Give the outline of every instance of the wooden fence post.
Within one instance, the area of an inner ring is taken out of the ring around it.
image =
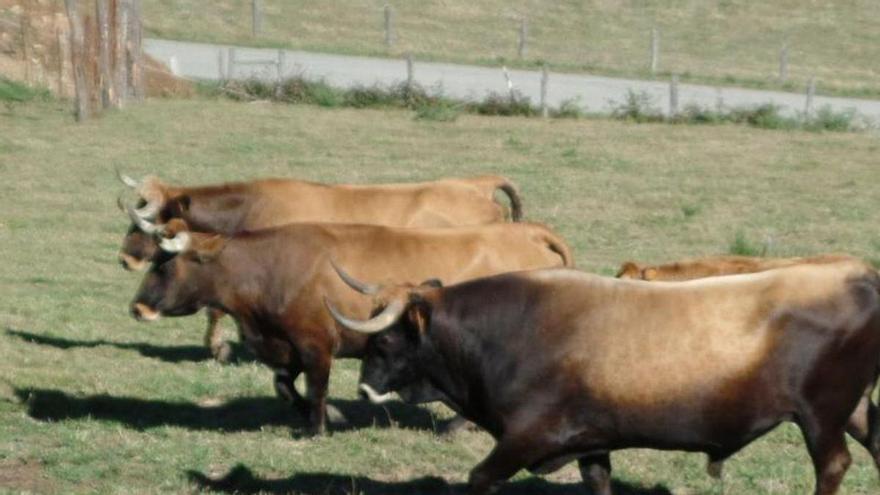
[[[407,88],[412,89],[414,82],[414,63],[412,54],[411,52],[406,54],[407,84]]]
[[[677,74],[673,74],[671,78],[670,85],[670,117],[673,118],[677,116],[679,111],[679,87],[678,89],[679,78]]]
[[[275,95],[276,99],[280,99],[282,95],[286,61],[286,54],[283,49],[279,49],[277,52],[276,68],[277,72],[277,85],[275,91]]]
[[[386,47],[391,47],[394,43],[393,20],[393,12],[392,8],[390,4],[385,4],[384,9],[384,30],[385,39],[384,39]]]
[[[98,35],[98,86],[100,91],[101,107],[105,109],[115,106],[116,101],[118,97],[113,86],[110,63],[110,28],[108,0],[96,0],[95,4],[96,12]]]
[[[75,119],[78,121],[86,120],[90,115],[89,108],[88,89],[86,84],[85,63],[84,57],[85,47],[85,43],[82,20],[78,11],[78,0],[65,0],[70,26],[70,39],[71,57],[74,76],[75,88]]]
[[[658,28],[654,27],[651,32],[650,67],[651,73],[653,76],[657,72],[659,65],[660,37]]]
[[[541,113],[542,117],[546,118],[549,116],[549,112],[547,100],[547,95],[549,79],[549,74],[545,63],[542,67],[542,73],[540,91],[540,103]]]
[[[114,31],[114,78],[115,92],[118,98],[118,106],[123,108],[127,95],[127,88],[129,77],[129,66],[126,55],[127,49],[127,41],[129,37],[129,31],[130,1],[124,0],[113,0],[113,7],[115,8]]]
[[[217,52],[218,76],[218,80],[221,84],[225,81],[226,77],[226,71],[224,66],[225,60],[225,56],[223,48],[219,48]]]
[[[262,28],[262,19],[263,15],[262,8],[262,0],[252,0],[252,36],[256,38],[260,35]]]
[[[57,71],[58,75],[57,82],[57,94],[59,98],[65,97],[64,79],[65,55],[62,31],[56,27],[56,42],[57,64]]]
[[[24,8],[20,17],[20,37],[22,53],[22,59],[24,63],[24,76],[26,84],[31,84],[32,82],[31,60],[30,39],[30,17],[28,9]]]
[[[234,47],[229,47],[227,53],[227,80],[232,80],[234,76],[235,72],[234,73],[235,59],[236,51]]]
[[[527,50],[527,19],[522,17],[520,25],[518,36],[518,56],[521,60],[524,58]]]
[[[144,74],[142,62],[142,56],[143,26],[142,17],[141,0],[127,0],[131,2],[129,18],[128,37],[126,45],[129,64],[129,95],[140,101],[145,97],[145,89]]]
[[[503,66],[502,68],[505,79],[506,79],[509,97],[512,102],[515,98],[515,93],[513,84],[508,70],[506,66]]]
[[[807,121],[812,118],[813,110],[813,101],[816,87],[815,76],[811,76],[808,82],[806,93],[805,107],[804,114],[804,119]]]
[[[787,43],[784,43],[780,51],[779,58],[779,83],[783,84],[787,81],[788,77],[788,65],[789,51]]]

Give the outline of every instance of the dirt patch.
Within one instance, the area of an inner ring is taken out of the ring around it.
[[[56,491],[55,483],[45,474],[44,468],[40,462],[35,460],[4,460],[0,462],[0,489],[8,489],[14,491],[20,491],[38,493],[47,493]]]
[[[72,96],[74,91],[68,39],[69,26],[62,2],[51,0],[0,0],[0,74],[10,79],[47,88],[54,94],[61,97]],[[191,82],[175,77],[168,68],[156,60],[144,55],[143,62],[145,83],[147,96],[193,96],[194,88]],[[84,9],[85,17],[89,16],[92,9]]]

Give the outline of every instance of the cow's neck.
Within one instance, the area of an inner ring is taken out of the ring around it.
[[[248,194],[233,189],[221,191],[211,191],[210,194],[198,191],[189,194],[190,203],[183,213],[183,217],[194,231],[214,232],[229,235],[237,233],[244,229],[253,228],[247,224],[248,215],[253,205],[253,198]]]
[[[425,347],[418,361],[424,366],[423,371],[435,387],[442,391],[452,403],[450,406],[491,433],[494,437],[499,437],[504,431],[499,417],[493,413],[484,381],[482,371],[484,364],[478,350],[481,346],[478,337],[460,329],[451,329],[431,327],[430,345]]]

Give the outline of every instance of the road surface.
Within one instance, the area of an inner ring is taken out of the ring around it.
[[[372,57],[350,56],[285,50],[283,76],[299,75],[312,79],[321,79],[333,86],[347,88],[356,86],[391,85],[406,80],[406,60]],[[665,113],[669,112],[669,84],[665,82],[550,72],[547,98],[549,107],[554,108],[565,102],[575,102],[583,109],[594,112],[608,112],[613,104],[623,102],[629,90],[650,95],[652,105]],[[506,94],[507,82],[500,68],[444,63],[414,61],[414,80],[424,87],[440,91],[447,97],[464,100],[478,100],[492,92]],[[679,84],[679,109],[691,103],[707,108],[751,107],[766,103],[778,105],[787,115],[798,115],[805,110],[806,98],[804,94],[691,84]],[[229,46],[155,39],[146,39],[145,52],[167,64],[178,76],[215,81],[220,78],[220,58],[226,59]],[[278,50],[235,47],[236,61],[233,78],[259,77],[274,80],[277,76],[277,64],[249,64],[248,61],[277,59]],[[880,122],[880,101],[837,97],[815,96],[813,109],[828,106],[836,111],[854,110],[869,122]],[[510,70],[510,78],[515,88],[537,104],[540,100],[540,71]]]

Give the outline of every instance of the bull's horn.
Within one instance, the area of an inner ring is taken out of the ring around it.
[[[346,272],[331,259],[330,262],[331,265],[342,280],[351,288],[365,295],[374,295],[378,293],[381,288],[381,286],[377,284],[371,284],[359,281]]]
[[[380,332],[395,323],[400,317],[405,309],[404,301],[396,300],[390,303],[381,313],[370,319],[361,321],[349,319],[340,313],[325,296],[324,302],[328,310],[336,321],[343,326],[354,331],[371,334]]]
[[[169,253],[176,253],[184,251],[190,246],[192,240],[188,232],[179,232],[172,238],[164,238],[160,241],[159,245],[162,250]]]
[[[140,230],[149,235],[160,234],[164,232],[164,227],[150,222],[148,221],[139,214],[137,209],[133,208],[131,205],[126,205],[125,208],[131,220]]]
[[[365,383],[359,384],[359,389],[365,394],[370,402],[374,404],[379,405],[386,403],[393,399],[393,392],[387,392],[383,394],[380,394],[373,389],[372,387]]]
[[[118,178],[122,183],[131,188],[134,189],[138,188],[140,186],[140,182],[120,172],[119,169],[116,169],[116,173]]]

